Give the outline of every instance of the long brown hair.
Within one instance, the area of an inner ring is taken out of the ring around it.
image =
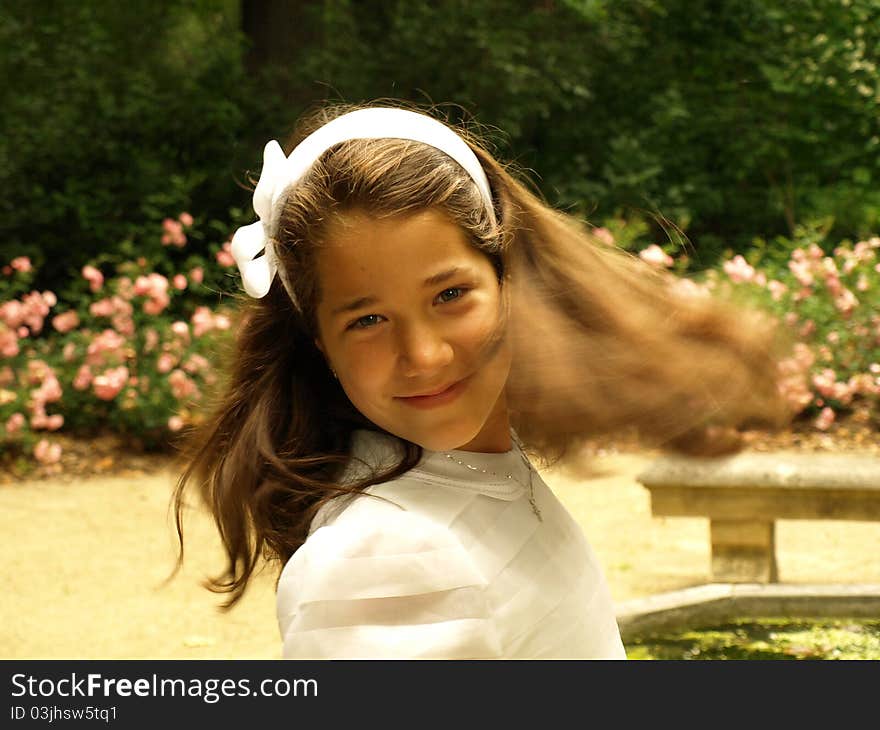
[[[313,341],[317,333],[315,310],[322,294],[314,273],[315,254],[337,217],[355,209],[377,217],[406,215],[432,208],[442,210],[461,226],[475,247],[494,263],[508,306],[498,331],[512,339],[514,358],[507,389],[512,424],[528,448],[551,460],[588,437],[632,429],[645,440],[668,449],[697,454],[721,453],[737,447],[729,429],[748,424],[781,425],[788,415],[776,384],[776,365],[782,343],[770,322],[717,299],[678,295],[668,280],[632,255],[595,241],[586,224],[555,210],[480,144],[473,132],[459,128],[483,166],[491,186],[498,225],[493,225],[475,183],[456,162],[431,146],[399,139],[351,140],[329,149],[286,197],[275,247],[296,299],[295,306],[277,276],[265,298],[243,301],[235,341],[226,366],[227,376],[202,424],[192,433],[182,452],[182,469],[173,498],[180,547],[177,569],[183,561],[182,514],[186,487],[193,482],[215,520],[228,560],[225,571],[205,584],[211,591],[231,593],[225,609],[239,601],[261,557],[284,564],[305,540],[316,512],[330,500],[405,473],[420,461],[421,447],[401,439],[400,463],[352,484],[342,484],[338,476],[351,459],[352,432],[357,429],[381,430],[354,409]],[[332,118],[365,105],[322,107],[303,119],[284,151]]]

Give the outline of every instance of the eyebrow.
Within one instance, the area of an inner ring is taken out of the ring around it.
[[[331,316],[335,316],[378,303],[378,298],[374,296],[365,296],[351,301],[336,308],[332,311]],[[433,275],[424,280],[423,287],[435,286],[445,282],[460,274],[469,270],[459,266],[453,266],[453,267]]]

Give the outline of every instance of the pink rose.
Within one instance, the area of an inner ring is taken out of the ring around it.
[[[180,214],[179,219],[183,226],[188,227],[192,226],[194,221],[192,216],[188,212],[184,212]]]
[[[753,281],[756,277],[755,269],[751,265],[747,263],[742,255],[736,255],[733,260],[724,262],[723,269],[734,283],[747,283]]]
[[[601,243],[608,246],[615,246],[615,240],[613,235],[610,230],[605,227],[597,227],[592,230],[592,233],[595,239]]]
[[[90,314],[95,317],[108,317],[112,316],[115,310],[113,302],[111,298],[106,298],[94,302],[90,304],[89,309]]]
[[[92,292],[97,292],[102,288],[104,281],[103,274],[96,268],[90,265],[85,265],[82,270],[82,276],[88,281]]]
[[[134,294],[138,296],[148,296],[151,291],[151,283],[148,277],[144,275],[140,275],[135,279],[134,286]]]
[[[175,398],[180,399],[198,395],[198,390],[194,382],[186,374],[183,370],[175,369],[168,375],[168,380]]]
[[[816,328],[815,322],[811,319],[808,319],[802,326],[799,330],[799,335],[803,338],[807,338],[815,332]]]
[[[88,365],[82,364],[72,382],[73,387],[77,390],[82,391],[86,390],[91,385],[92,379],[92,373]]]
[[[20,349],[18,345],[18,337],[15,331],[4,327],[0,327],[0,356],[5,357],[13,357],[19,354]]]
[[[675,261],[656,244],[652,244],[638,253],[640,259],[653,266],[662,267],[671,267]]]
[[[63,392],[59,382],[55,374],[50,372],[46,377],[38,390],[33,392],[36,398],[43,402],[56,402],[62,398]]]
[[[111,400],[115,398],[125,385],[129,377],[129,372],[126,367],[120,366],[106,371],[101,375],[95,377],[92,382],[92,387],[97,397],[103,400]]]
[[[824,407],[817,418],[814,420],[814,427],[825,432],[835,420],[835,412],[829,407]]]
[[[174,245],[178,247],[183,247],[186,243],[187,239],[183,231],[183,226],[181,222],[166,217],[163,221],[163,226],[164,232],[161,239],[162,245]]]
[[[65,333],[70,331],[79,325],[79,319],[75,310],[70,310],[54,317],[52,321],[53,326],[59,333]]]
[[[156,367],[157,371],[164,374],[170,372],[176,364],[176,358],[169,353],[163,353],[158,357]]]
[[[63,415],[59,414],[53,414],[46,419],[45,428],[50,431],[56,431],[62,427],[64,422]]]
[[[22,273],[30,272],[32,268],[31,262],[29,258],[25,256],[21,256],[13,259],[10,263],[11,268]]]
[[[194,374],[208,368],[209,364],[208,360],[202,356],[196,353],[191,355],[183,365],[183,369],[190,374]]]
[[[826,286],[832,296],[839,296],[843,289],[840,279],[837,275],[828,275],[825,280]]]
[[[772,299],[775,301],[780,301],[783,295],[788,289],[785,284],[777,280],[772,280],[767,283],[767,287],[771,294]]]
[[[167,307],[170,302],[170,298],[163,291],[163,293],[144,302],[142,309],[147,314],[155,316],[159,314]]]
[[[37,359],[28,361],[27,365],[28,377],[28,382],[32,384],[40,384],[50,373],[49,367],[45,361]]]
[[[99,364],[116,357],[124,356],[122,350],[126,343],[125,338],[113,329],[107,328],[93,339],[88,347],[86,360],[88,364]]]
[[[189,276],[191,281],[196,284],[201,284],[204,277],[204,273],[202,267],[195,267],[189,272]]]
[[[182,290],[186,289],[187,285],[187,280],[185,276],[181,274],[176,274],[173,278],[172,282],[174,287],[178,290]]]
[[[235,260],[231,252],[231,242],[227,241],[222,246],[221,250],[216,253],[216,259],[221,266],[227,267],[231,267],[235,265]]]
[[[118,313],[111,318],[111,323],[115,329],[121,334],[128,337],[133,335],[135,330],[134,322],[130,315]]]
[[[128,277],[120,277],[117,281],[117,288],[118,296],[124,300],[130,300],[135,294],[133,281]]]
[[[13,435],[19,432],[25,423],[25,418],[23,414],[19,412],[16,412],[11,415],[5,424],[5,428],[8,435]]]
[[[10,300],[0,305],[0,319],[11,328],[17,329],[23,321],[25,314],[25,309],[21,302],[17,300]]]
[[[214,314],[207,306],[201,306],[196,308],[191,320],[193,328],[193,337],[200,337],[204,334],[212,330],[226,330],[231,326],[229,318],[225,315],[221,314]]]
[[[47,439],[41,439],[34,448],[34,456],[41,464],[54,464],[60,460],[61,452],[61,446],[58,444],[51,444]]]
[[[197,338],[209,331],[213,328],[214,320],[211,310],[205,306],[200,306],[196,308],[191,320],[193,327],[193,336]]]
[[[673,292],[681,296],[689,298],[703,298],[709,296],[710,292],[706,285],[697,283],[690,279],[682,277],[671,277],[670,285]]]
[[[810,263],[805,260],[797,260],[793,258],[788,264],[789,269],[801,285],[803,287],[807,287],[811,286],[814,280],[811,271]]]
[[[850,315],[853,310],[859,305],[859,301],[850,290],[843,288],[841,294],[834,299],[834,305],[845,317]]]
[[[214,317],[214,328],[221,330],[225,330],[229,329],[230,325],[230,321],[227,315],[219,314]]]
[[[183,428],[184,424],[183,420],[180,416],[174,415],[169,418],[167,424],[168,429],[173,432],[179,431]]]

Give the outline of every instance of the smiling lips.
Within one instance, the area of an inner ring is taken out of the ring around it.
[[[403,402],[409,405],[419,408],[430,408],[448,403],[455,399],[464,390],[467,378],[455,382],[446,388],[433,394],[404,397],[398,398]]]

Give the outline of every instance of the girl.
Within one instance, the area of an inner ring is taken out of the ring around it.
[[[241,597],[261,556],[278,561],[277,608],[284,657],[313,658],[421,657],[442,658],[625,658],[609,592],[598,561],[579,528],[534,469],[525,451],[551,460],[590,436],[632,427],[646,440],[683,452],[709,454],[735,449],[723,427],[782,423],[785,415],[774,377],[777,341],[767,323],[713,300],[680,292],[636,258],[595,241],[581,223],[548,207],[466,134],[415,108],[370,106],[325,108],[306,120],[288,156],[274,140],[267,145],[253,203],[260,220],[237,231],[232,248],[250,299],[243,308],[227,384],[213,413],[193,436],[174,498],[182,556],[183,489],[194,479],[217,524],[228,558],[227,570],[209,586],[231,594],[227,609]]]

